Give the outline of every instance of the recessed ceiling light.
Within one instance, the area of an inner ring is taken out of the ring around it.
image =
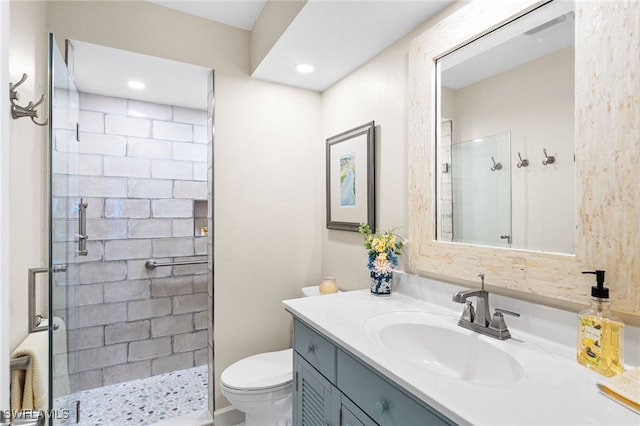
[[[310,64],[298,64],[297,66],[296,64],[296,69],[298,72],[306,74],[307,73],[311,73],[314,69],[314,67]]]
[[[137,81],[129,81],[128,84],[129,87],[134,89],[141,90],[145,88],[145,84],[141,82]]]

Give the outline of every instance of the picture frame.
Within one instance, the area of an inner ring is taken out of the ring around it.
[[[328,229],[358,232],[361,223],[369,224],[370,228],[375,230],[375,121],[367,123],[326,139],[326,225]]]

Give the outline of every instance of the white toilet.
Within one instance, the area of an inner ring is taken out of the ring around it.
[[[292,426],[292,374],[293,353],[291,348],[286,350],[257,354],[238,361],[225,369],[221,376],[221,392],[235,408],[245,413],[245,426]]]
[[[292,379],[293,349],[287,349],[280,351],[257,354],[240,360],[226,368],[221,375],[221,392],[236,409],[245,413],[245,426],[292,426]],[[302,288],[304,296],[312,296],[319,295],[318,286]]]

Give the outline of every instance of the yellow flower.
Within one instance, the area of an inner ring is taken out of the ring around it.
[[[396,242],[396,238],[395,235],[391,237],[388,242],[387,245],[388,248],[392,248],[394,247]]]
[[[387,260],[387,256],[386,252],[385,252],[378,254],[377,259],[383,261],[383,260]]]
[[[386,249],[386,244],[385,246],[384,242],[380,242],[379,244],[375,246],[376,251],[380,252],[384,252]]]

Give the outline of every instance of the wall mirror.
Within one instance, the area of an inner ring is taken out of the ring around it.
[[[575,54],[574,50],[575,14],[573,1],[556,1],[541,6],[460,47],[436,60],[436,124],[436,238],[441,241],[568,254],[575,254],[575,193],[574,82]]]
[[[575,21],[574,114],[575,150],[563,154],[558,145],[545,145],[547,156],[532,149],[534,135],[518,142],[515,124],[506,129],[482,129],[467,136],[449,133],[463,142],[492,137],[509,138],[509,167],[496,151],[483,160],[482,169],[497,167],[498,162],[514,176],[537,169],[543,174],[568,169],[575,151],[575,221],[574,254],[559,253],[563,248],[527,248],[445,241],[435,233],[439,224],[437,179],[446,169],[437,141],[446,134],[447,126],[440,123],[449,114],[438,106],[438,60],[542,6],[572,3],[563,1],[513,0],[496,0],[489,2],[468,2],[412,40],[408,65],[408,164],[410,243],[408,253],[411,270],[422,275],[470,286],[479,285],[477,274],[484,273],[489,290],[513,295],[512,290],[527,299],[575,309],[575,303],[585,304],[593,281],[581,271],[606,269],[608,283],[615,287],[611,294],[614,310],[640,318],[640,269],[637,255],[640,245],[630,230],[640,228],[640,218],[636,188],[639,177],[637,140],[628,136],[640,132],[640,115],[636,95],[640,90],[640,81],[632,71],[640,67],[640,58],[634,54],[640,41],[640,32],[630,32],[640,21],[640,4],[632,6],[621,2],[575,2]],[[530,178],[524,190],[532,193],[541,180]],[[548,202],[531,208],[553,211],[556,207]],[[513,109],[503,113],[502,120],[517,112]],[[516,215],[512,215],[512,231],[516,229]],[[545,107],[554,109],[554,102],[548,101]],[[510,98],[509,93],[491,98]],[[532,119],[532,128],[537,129],[537,121]],[[517,192],[511,189],[510,193],[514,200]],[[557,163],[548,162],[554,156]],[[548,157],[546,165],[540,164]]]

